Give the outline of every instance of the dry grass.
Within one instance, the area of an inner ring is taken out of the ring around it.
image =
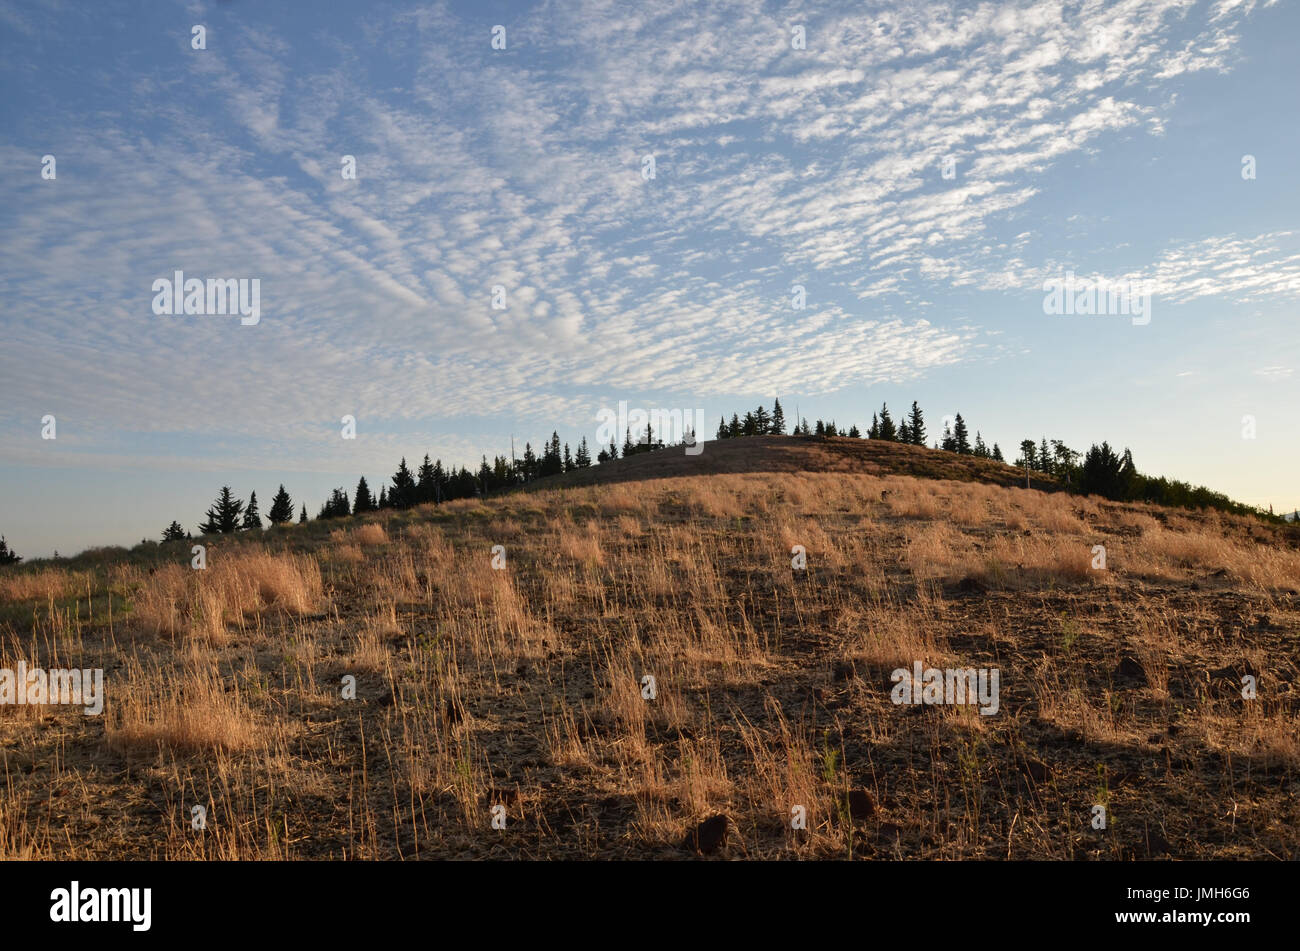
[[[187,549],[145,565],[98,552],[93,562],[0,575],[0,659],[104,667],[108,704],[101,724],[71,711],[7,710],[0,716],[5,792],[0,798],[0,856],[41,858],[672,857],[694,823],[725,812],[736,832],[726,852],[734,857],[1149,858],[1143,829],[1158,821],[1181,857],[1297,857],[1299,753],[1295,651],[1300,554],[1277,530],[1213,512],[1176,514],[1012,487],[874,473],[744,472],[535,491],[210,543],[206,571],[192,570]],[[1000,713],[894,706],[889,672],[914,665],[1000,669]],[[1116,821],[1102,834],[1075,819],[1103,794]],[[1216,799],[1230,783],[1238,807],[1232,835],[1217,833]],[[192,803],[210,805],[213,833],[196,838],[187,822]],[[58,788],[76,808],[31,810]],[[1258,697],[1241,698],[1241,673],[1257,676]],[[164,799],[164,821],[131,804]],[[490,828],[492,805],[506,807],[507,830]],[[1025,778],[1029,761],[1050,766],[1050,779]],[[1092,568],[1094,545],[1106,546],[1106,569]],[[791,567],[794,545],[806,550],[806,568]],[[807,816],[807,829],[791,828],[795,806]],[[504,546],[504,569],[493,568],[494,545]]]

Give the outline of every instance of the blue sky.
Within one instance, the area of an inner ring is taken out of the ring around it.
[[[268,504],[279,482],[313,514],[332,486],[385,481],[402,455],[470,464],[557,428],[563,440],[595,439],[598,411],[618,405],[704,410],[709,419],[762,402],[865,427],[875,407],[920,401],[932,423],[955,411],[1009,453],[1025,435],[1131,446],[1140,470],[1201,482],[1251,504],[1300,507],[1296,305],[1300,292],[1296,6],[1284,2],[760,3],[96,3],[0,3],[0,241],[0,532],[28,557],[156,536],[174,518],[192,530],[223,482]],[[154,315],[152,283],[179,268],[191,277],[259,279],[262,318]],[[1094,281],[1132,281],[1152,295],[1151,318],[1044,314],[1043,283],[1070,271]],[[339,437],[344,414],[357,417],[357,439]],[[43,416],[57,418],[57,438],[41,439]],[[491,309],[493,286],[506,288],[507,309]],[[342,156],[356,156],[356,179],[341,176]],[[193,25],[205,26],[206,49],[192,49]],[[792,308],[793,285],[806,287],[806,309]],[[505,26],[505,50],[491,48],[496,24]],[[56,159],[55,179],[41,177],[44,155]],[[792,48],[793,26],[804,26],[805,49]]]

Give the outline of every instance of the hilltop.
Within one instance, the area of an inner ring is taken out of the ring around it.
[[[205,539],[207,568],[193,570],[189,542],[97,553],[56,566],[27,564],[0,576],[0,665],[103,667],[107,698],[101,718],[51,707],[0,707],[7,795],[0,803],[0,856],[44,858],[499,858],[872,857],[1093,859],[1298,857],[1300,554],[1283,527],[1218,512],[1183,512],[1015,487],[1016,468],[882,441],[753,437],[706,448],[699,458],[666,450],[536,482],[525,491]],[[997,714],[966,705],[895,705],[892,671],[916,665],[1000,671]],[[206,830],[192,828],[193,806],[206,808]]]

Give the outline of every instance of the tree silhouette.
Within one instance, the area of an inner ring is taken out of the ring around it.
[[[955,447],[955,451],[960,454],[967,455],[971,454],[971,447],[968,436],[968,429],[960,413],[956,413],[953,432]]]
[[[179,522],[174,520],[164,531],[162,535],[162,541],[166,542],[182,540],[186,537],[185,529],[181,526]]]
[[[274,497],[271,508],[268,514],[268,519],[273,525],[277,525],[289,522],[293,519],[292,501],[284,486],[280,484],[278,491]]]
[[[9,548],[4,537],[0,534],[0,564],[14,564],[19,562],[23,559]]]
[[[406,508],[416,504],[418,488],[414,477],[407,465],[404,456],[392,480],[392,485],[388,492],[388,502],[392,508]]]
[[[236,532],[240,527],[244,506],[243,501],[235,498],[229,486],[224,485],[218,498],[205,514],[207,519],[198,527],[202,534],[227,534]]]
[[[897,441],[897,431],[894,423],[886,405],[882,403],[882,408],[879,415],[879,438],[888,441]]]
[[[366,479],[362,475],[354,492],[353,509],[354,514],[360,514],[377,510],[377,506],[371,495]]]
[[[924,447],[926,443],[926,429],[923,414],[917,402],[913,401],[908,420],[908,428],[911,444]]]
[[[252,492],[246,509],[244,513],[241,526],[242,530],[261,530],[263,526],[260,517],[255,492]]]

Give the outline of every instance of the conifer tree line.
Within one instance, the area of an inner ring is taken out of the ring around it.
[[[464,467],[446,467],[426,454],[417,468],[411,470],[404,456],[390,480],[380,485],[378,495],[363,475],[351,495],[342,487],[335,488],[316,513],[319,520],[485,495],[594,464],[585,436],[574,451],[554,432],[537,453],[527,441],[520,456],[483,458],[476,472]],[[1179,507],[1210,507],[1241,513],[1257,512],[1205,487],[1139,474],[1128,449],[1117,455],[1106,441],[1081,454],[1057,439],[1022,440],[1016,467],[1053,476],[1068,490],[1118,500],[1145,501]],[[201,534],[224,534],[261,530],[264,526],[255,491],[244,502],[225,485],[198,527]],[[897,423],[885,402],[873,415],[865,437],[925,448],[929,436],[924,413],[916,401]],[[787,435],[785,411],[778,397],[770,410],[761,405],[741,415],[721,416],[716,435],[717,440],[764,435]],[[988,444],[977,429],[972,440],[965,418],[958,412],[939,437],[930,441],[932,449],[1005,463],[999,444]],[[628,429],[621,446],[615,441],[599,449],[595,462],[604,463],[623,457],[669,448],[648,424],[635,440]],[[814,426],[805,417],[795,422],[788,436],[863,438],[858,426],[841,427],[833,420],[817,419]],[[273,526],[294,521],[295,504],[281,483],[265,519]],[[193,537],[175,520],[163,532],[163,542]],[[0,564],[19,559],[0,538]],[[298,523],[309,522],[306,504],[300,504]],[[679,445],[694,443],[695,433],[691,430]]]

